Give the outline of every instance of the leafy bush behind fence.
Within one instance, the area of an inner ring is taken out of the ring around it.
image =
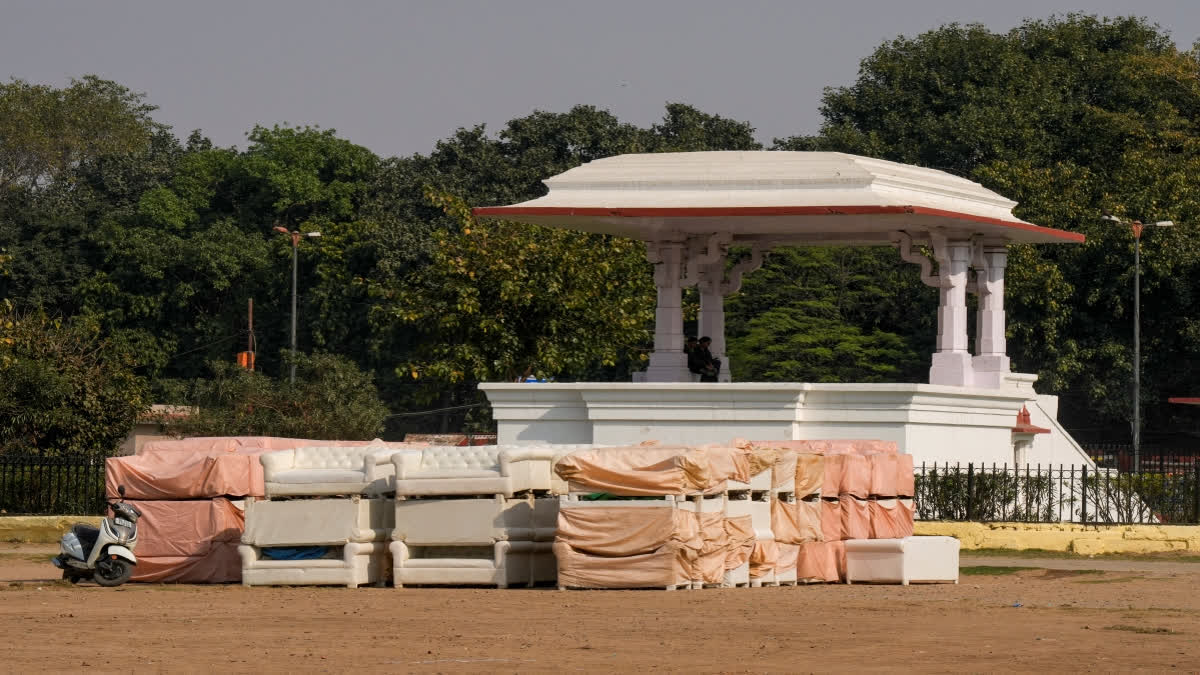
[[[1096,524],[1177,524],[1200,523],[1200,465],[1172,473],[1130,473],[1079,466],[1028,465],[1023,467],[965,464],[921,464],[916,471],[916,514],[918,519],[1027,522],[1070,522]]]
[[[104,458],[97,456],[72,456],[48,457],[2,454],[0,458],[0,513],[7,515],[90,515],[103,513],[105,508]]]

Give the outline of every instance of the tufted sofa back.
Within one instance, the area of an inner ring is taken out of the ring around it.
[[[331,447],[314,446],[295,448],[293,469],[339,469],[360,470],[364,467],[365,456],[371,452],[379,449],[368,446],[348,447]]]
[[[426,448],[421,451],[420,471],[475,470],[499,470],[499,446],[435,446]]]

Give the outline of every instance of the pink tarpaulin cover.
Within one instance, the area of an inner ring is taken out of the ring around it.
[[[236,505],[222,498],[207,500],[181,501],[138,501],[130,502],[143,514],[138,523],[138,543],[135,553],[138,559],[132,579],[136,581],[155,582],[220,583],[240,580],[241,564],[237,554],[237,547],[244,529],[244,514]]]
[[[882,452],[898,452],[898,446],[896,442],[873,439],[810,439],[808,440],[771,441],[747,441],[749,445],[755,447],[766,447],[827,455],[848,454],[860,454],[864,455]]]
[[[554,469],[558,476],[570,484],[573,491],[594,491],[626,496],[682,495],[723,490],[727,480],[749,481],[749,453],[743,449],[721,446],[632,446],[591,449],[573,452],[557,462]]]
[[[807,543],[801,545],[797,565],[797,578],[802,580],[832,582],[838,582],[845,579],[845,543],[841,541],[827,541],[829,542]]]
[[[148,442],[136,456],[109,458],[106,462],[106,493],[111,500],[118,497],[117,486],[125,485],[127,498],[142,500],[195,499],[223,496],[264,496],[263,472],[259,457],[263,453],[299,447],[324,446],[358,447],[374,443],[383,447],[419,447],[424,444],[386,443],[379,441],[338,441],[258,437],[199,437],[176,440]]]
[[[912,536],[914,528],[914,516],[912,499],[880,499],[869,502],[870,510],[871,539],[900,539],[905,537]]]
[[[870,507],[873,502],[848,495],[843,495],[838,500],[840,505],[842,522],[843,539],[871,539],[871,514]]]
[[[838,541],[844,539],[844,528],[842,518],[841,505],[838,499],[820,499],[821,507],[821,524],[823,541]]]

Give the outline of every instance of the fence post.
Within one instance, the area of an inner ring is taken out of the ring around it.
[[[1081,491],[1081,521],[1083,524],[1087,524],[1087,466],[1083,464],[1082,468]]]
[[[973,463],[968,463],[967,482],[966,509],[966,520],[973,520],[974,512],[974,476]]]
[[[1200,523],[1200,462],[1196,462],[1193,457],[1194,467],[1193,494],[1193,523]]]

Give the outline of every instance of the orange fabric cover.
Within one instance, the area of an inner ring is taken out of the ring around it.
[[[820,499],[821,505],[821,519],[822,537],[824,541],[838,541],[844,539],[844,529],[841,511],[841,505],[838,499]]]
[[[777,458],[772,470],[772,488],[780,488],[786,483],[795,479],[798,471],[797,462],[798,455],[795,451],[784,449],[773,449],[777,454]]]
[[[844,455],[844,469],[842,475],[842,482],[837,496],[850,495],[864,499],[868,497],[870,493],[871,481],[870,464],[866,455]],[[835,495],[826,495],[831,497]]]
[[[843,539],[871,539],[871,520],[870,501],[856,498],[850,495],[843,495],[839,499],[842,523]]]
[[[870,494],[882,497],[891,497],[896,495],[899,460],[900,455],[895,453],[876,453],[867,457],[870,469]]]
[[[779,555],[779,546],[775,540],[757,540],[753,542],[753,547],[749,559],[749,577],[754,578],[760,578],[775,571]]]
[[[214,541],[207,554],[196,556],[149,556],[139,555],[131,580],[135,582],[164,583],[235,583],[241,581],[241,560],[239,555],[237,542]]]
[[[558,584],[562,586],[588,588],[639,588],[672,586],[690,583],[693,574],[690,559],[693,553],[674,541],[652,552],[622,557],[594,556],[574,549],[565,542],[558,540],[552,545],[558,568]]]
[[[662,507],[563,507],[559,510],[556,540],[570,545],[574,550],[591,555],[614,557],[622,557],[651,553],[672,542],[684,548],[699,550],[702,544],[695,514],[666,505]]]
[[[718,584],[723,582],[727,555],[729,547],[729,538],[726,530],[724,514],[719,512],[713,513],[699,513],[693,514],[697,519],[702,540],[702,547],[694,562],[692,580],[710,584]]]
[[[239,543],[244,529],[244,513],[228,500],[218,498],[210,500],[182,501],[129,501],[143,514],[138,523],[138,542],[135,552],[139,560],[143,557],[187,557],[204,556],[208,554],[214,542]]]
[[[724,518],[724,523],[727,540],[727,553],[725,563],[725,570],[735,569],[750,560],[756,542],[751,515]]]
[[[871,538],[876,539],[894,539],[912,536],[914,527],[913,514],[911,507],[911,500],[904,500],[909,502],[907,506],[901,505],[901,499],[880,499],[869,502],[870,508]]]
[[[791,503],[776,499],[771,503],[771,528],[776,541],[793,545],[813,541],[823,540],[822,525],[822,507],[820,500],[802,501]]]
[[[915,486],[913,456],[910,454],[899,454],[897,460],[896,474],[897,480],[896,492],[898,496],[911,497],[915,494]]]
[[[576,451],[559,460],[554,467],[559,477],[571,484],[573,489],[579,488],[623,496],[679,495],[721,491],[729,478],[745,482],[749,481],[749,460],[747,452],[736,448],[717,446],[692,447],[688,446],[631,446]]]
[[[770,447],[780,449],[787,449],[803,452],[821,454],[857,454],[864,455],[883,452],[898,453],[898,446],[896,442],[873,439],[810,439],[808,440],[774,441],[742,441],[750,446],[757,447]]]
[[[801,545],[797,565],[797,578],[801,580],[813,580],[827,582],[839,582],[845,578],[845,544],[841,541],[832,541],[828,542],[809,543]]]
[[[796,453],[795,494],[798,500],[819,493],[823,490],[825,471],[825,458],[821,455],[813,453]],[[836,485],[831,489],[836,489]]]
[[[837,498],[841,493],[848,455],[825,455],[823,459],[823,474],[821,496],[825,498]]]
[[[788,544],[776,542],[775,544],[777,555],[775,565],[775,569],[777,573],[795,569],[798,563],[798,559],[802,544]]]

